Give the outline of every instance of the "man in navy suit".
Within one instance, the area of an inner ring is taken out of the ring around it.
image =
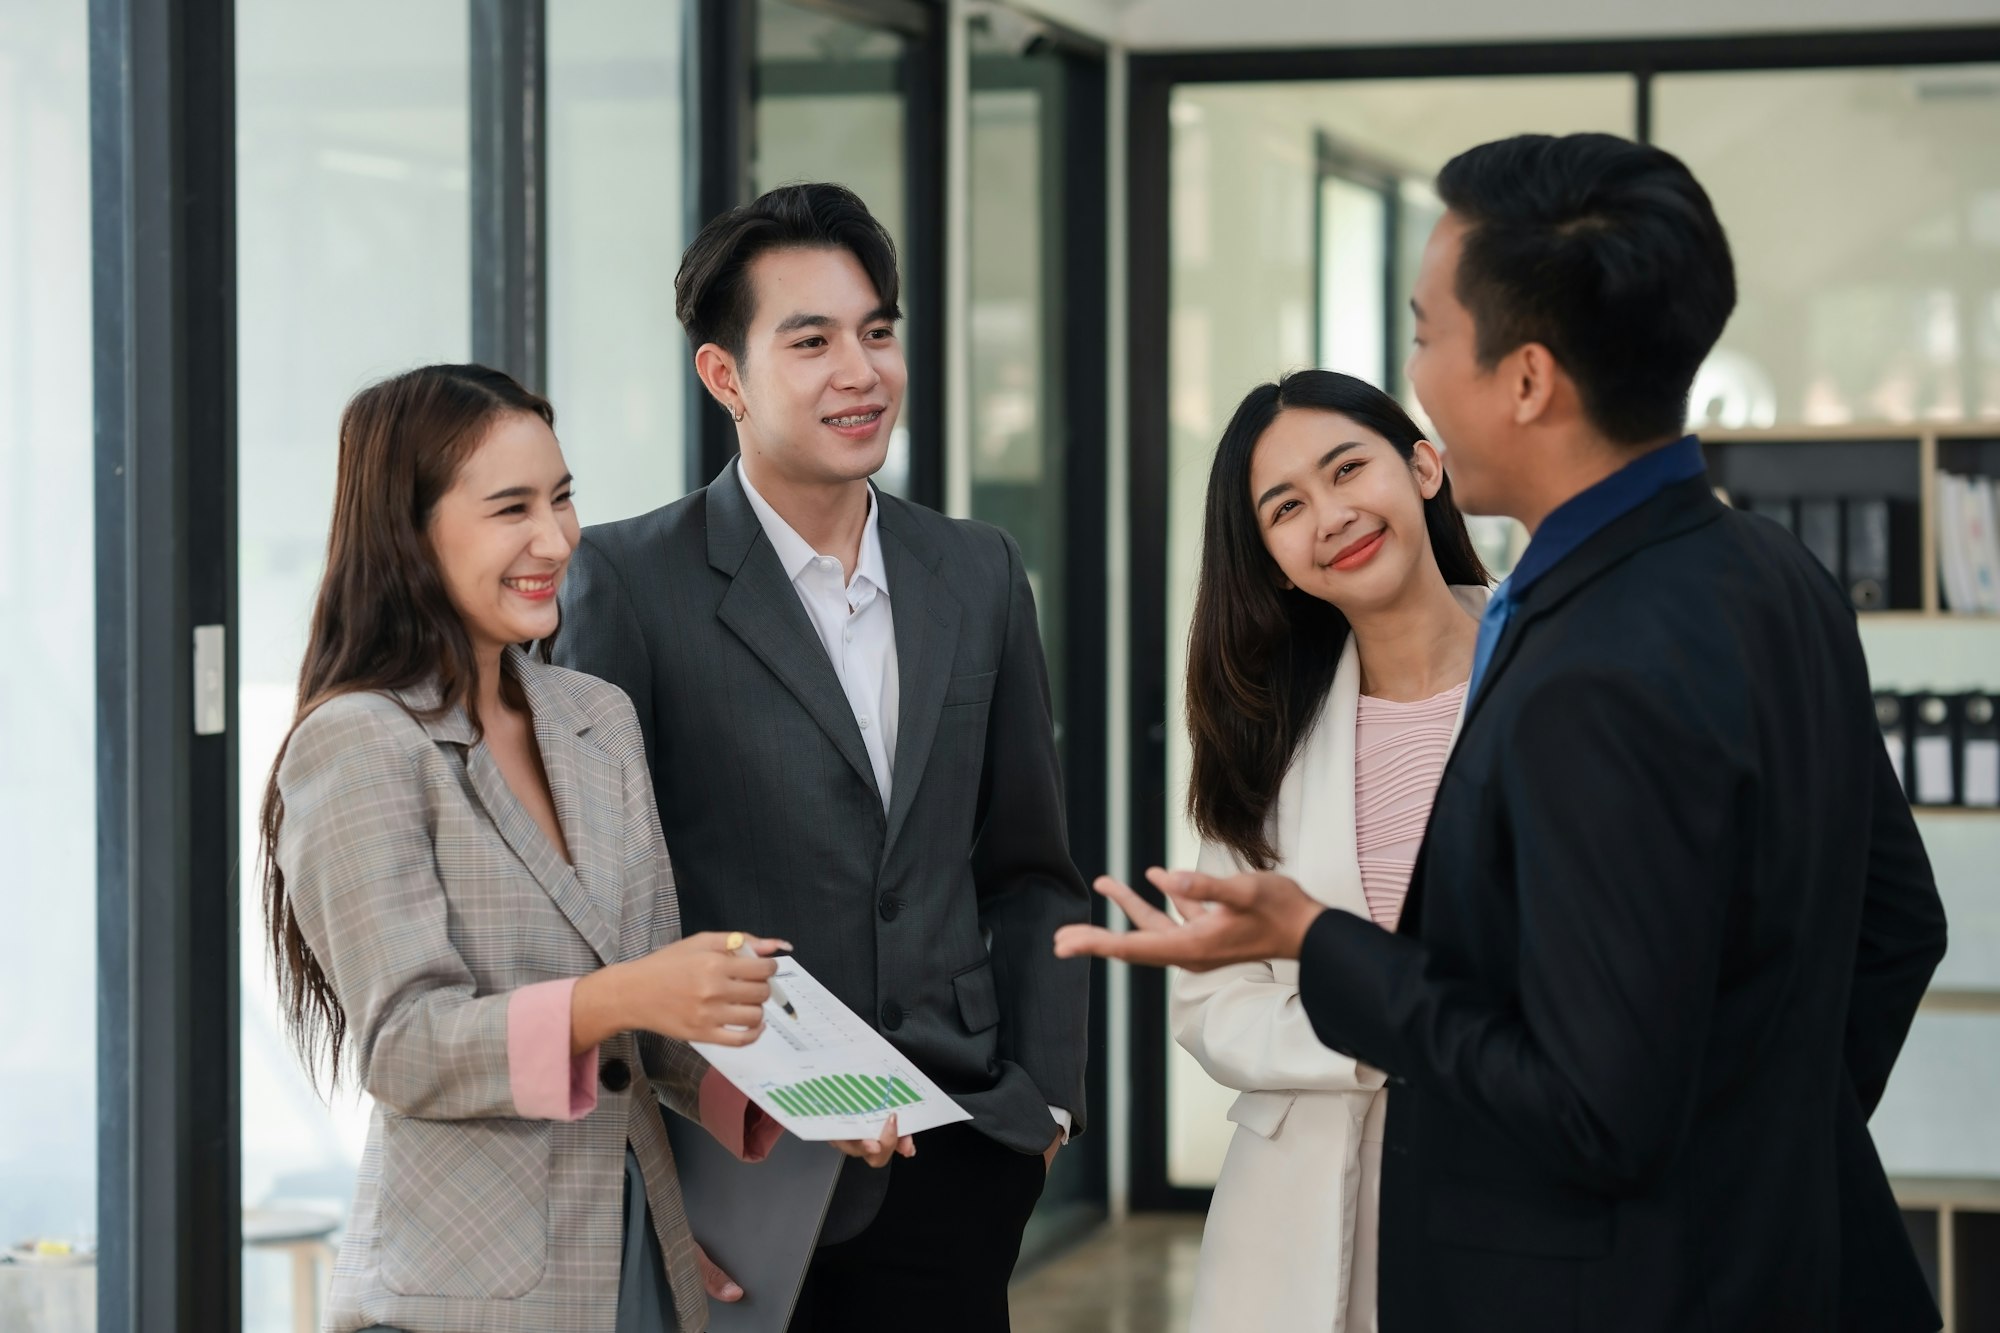
[[[1939,1321],[1866,1127],[1945,941],[1945,920],[1919,836],[1880,739],[1852,609],[1813,556],[1773,523],[1728,509],[1712,493],[1697,440],[1683,433],[1689,388],[1736,300],[1730,249],[1705,192],[1670,153],[1603,135],[1525,136],[1472,149],[1447,165],[1437,184],[1448,210],[1429,240],[1414,294],[1416,341],[1407,373],[1444,441],[1456,496],[1467,510],[1518,517],[1534,538],[1483,617],[1464,727],[1445,771],[1398,933],[1315,903],[1283,876],[1148,873],[1187,919],[1179,925],[1120,884],[1099,881],[1141,929],[1064,928],[1057,950],[1200,968],[1270,957],[1299,959],[1301,1000],[1321,1041],[1390,1075],[1382,1203],[1380,1315],[1383,1330],[1935,1330]]]

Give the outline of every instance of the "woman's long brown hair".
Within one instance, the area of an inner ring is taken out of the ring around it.
[[[315,1074],[323,1057],[337,1086],[347,1018],[324,970],[301,932],[276,855],[284,814],[278,776],[292,734],[302,720],[330,698],[353,692],[398,691],[433,683],[440,689],[437,717],[477,697],[478,667],[470,637],[447,592],[427,531],[433,510],[496,418],[511,412],[531,413],[553,426],[551,405],[502,372],[477,365],[433,365],[410,371],[365,388],[348,401],[340,421],[336,492],[327,552],[298,688],[294,719],[267,779],[260,817],[260,872],[265,923],[287,1029],[309,1071]]]
[[[1206,495],[1203,548],[1187,657],[1186,718],[1194,753],[1187,809],[1200,835],[1228,847],[1255,869],[1271,869],[1279,860],[1268,822],[1285,775],[1320,715],[1349,633],[1348,621],[1335,606],[1298,589],[1286,589],[1263,541],[1250,491],[1250,469],[1256,443],[1286,409],[1335,412],[1380,435],[1408,460],[1424,434],[1391,396],[1359,379],[1331,371],[1307,369],[1253,389],[1239,406],[1217,446]],[[1446,481],[1423,506],[1430,544],[1447,585],[1485,586],[1490,581]]]

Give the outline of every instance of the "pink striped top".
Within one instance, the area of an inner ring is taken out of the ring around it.
[[[1356,724],[1355,789],[1356,844],[1363,889],[1371,918],[1386,929],[1395,930],[1467,686],[1463,684],[1420,702],[1397,702],[1361,695]]]

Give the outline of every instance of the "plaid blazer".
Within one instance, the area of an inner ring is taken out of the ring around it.
[[[351,694],[328,701],[297,725],[278,773],[284,816],[276,853],[299,924],[346,1011],[358,1078],[376,1102],[330,1297],[326,1329],[353,1330],[379,1323],[416,1333],[609,1333],[614,1328],[621,1261],[624,1147],[636,1150],[683,1333],[705,1329],[707,1308],[659,1103],[698,1119],[698,1087],[708,1065],[684,1043],[624,1032],[598,1048],[602,1085],[595,1109],[573,1121],[523,1117],[509,1088],[509,992],[640,956],[680,936],[673,882],[634,709],[616,686],[509,651],[508,662],[526,692],[551,794],[575,867],[562,858],[519,802],[462,709],[424,723],[437,691]]]

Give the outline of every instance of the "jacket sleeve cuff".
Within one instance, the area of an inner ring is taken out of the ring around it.
[[[783,1132],[782,1125],[767,1114],[717,1071],[711,1067],[704,1076],[699,1089],[700,1121],[704,1128],[733,1155],[747,1162],[762,1162]]]
[[[525,1118],[570,1121],[586,1116],[597,1105],[597,1047],[571,1055],[571,1004],[575,977],[523,986],[510,994],[507,1010],[507,1048],[510,1090],[517,1114]]]

